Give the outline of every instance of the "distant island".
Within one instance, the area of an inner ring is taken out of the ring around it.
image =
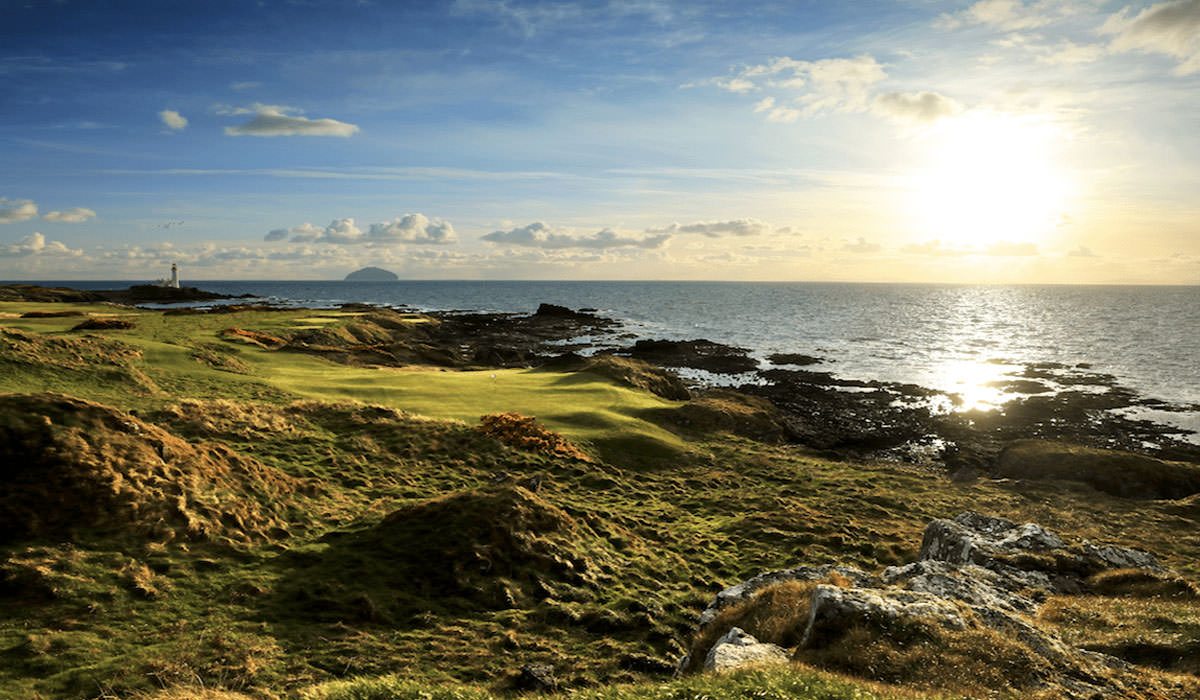
[[[347,275],[344,280],[345,281],[387,282],[399,280],[398,276],[393,272],[377,267],[365,267]]]

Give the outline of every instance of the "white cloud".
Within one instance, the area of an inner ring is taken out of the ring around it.
[[[830,113],[867,111],[871,103],[871,93],[878,84],[887,78],[886,69],[872,56],[864,54],[853,58],[833,58],[814,61],[799,60],[788,57],[776,57],[763,64],[748,66],[731,76],[714,79],[708,82],[731,92],[742,94],[762,90],[776,92],[757,101],[754,106],[754,112],[764,114],[768,121],[780,123],[794,122],[801,117]]]
[[[790,123],[796,121],[802,114],[801,110],[783,106],[776,106],[776,98],[768,96],[756,103],[753,110],[756,113],[766,113],[768,121],[776,123]]]
[[[859,237],[855,242],[848,242],[842,247],[845,251],[858,254],[867,254],[881,252],[881,246],[876,243],[868,241],[863,237]]]
[[[61,211],[51,211],[45,214],[42,218],[48,221],[60,223],[81,223],[96,217],[96,212],[92,209],[80,207],[73,208]]]
[[[260,87],[263,83],[256,81],[237,81],[230,84],[230,89],[236,91],[242,91],[254,89]]]
[[[892,92],[878,96],[873,103],[874,112],[893,119],[923,123],[932,123],[946,117],[953,116],[963,111],[963,105],[955,100],[935,92],[925,91],[921,92]]]
[[[1131,17],[1132,8],[1127,7],[1109,18],[1101,28],[1101,33],[1113,35],[1111,46],[1115,51],[1138,51],[1168,55],[1180,61],[1174,72],[1179,75],[1189,75],[1200,71],[1200,0],[1173,0],[1152,5]]]
[[[673,223],[665,227],[656,229],[648,229],[647,233],[686,234],[698,234],[713,238],[727,236],[736,236],[741,237],[759,235],[771,232],[772,228],[770,224],[754,218],[744,218],[735,220],[706,222],[696,222],[684,225],[677,223]]]
[[[403,215],[391,221],[371,224],[365,232],[357,226],[354,218],[335,219],[323,229],[308,222],[296,227],[270,230],[264,237],[265,241],[278,241],[289,240],[294,243],[365,244],[385,245],[398,243],[413,244],[449,244],[458,242],[457,234],[450,222],[440,219],[432,219],[420,213]]]
[[[188,119],[175,110],[164,109],[158,113],[158,115],[163,124],[171,131],[178,131],[182,130],[188,126]]]
[[[1043,54],[1037,58],[1041,62],[1054,65],[1075,65],[1094,62],[1104,56],[1104,47],[1097,44],[1076,44],[1068,40],[1057,46],[1047,48]]]
[[[0,247],[0,257],[60,256],[65,257],[77,257],[83,255],[81,250],[68,248],[65,244],[58,241],[47,241],[44,235],[39,232],[35,232],[17,243]]]
[[[405,215],[388,222],[372,224],[369,229],[368,236],[372,241],[426,244],[448,244],[457,242],[457,236],[450,222],[439,219],[431,219],[419,213]]]
[[[1047,12],[1049,3],[1043,2],[1026,3],[1021,0],[980,0],[961,12],[941,14],[935,23],[935,27],[942,29],[954,29],[971,25],[984,25],[1008,31],[1036,28],[1049,23],[1051,19]]]
[[[497,243],[547,249],[585,248],[604,249],[626,247],[644,248],[648,249],[660,247],[672,237],[669,233],[645,236],[626,235],[606,228],[591,234],[578,235],[553,229],[543,222],[536,222],[506,231],[499,230],[483,235],[482,240]]]
[[[329,118],[311,119],[306,117],[296,108],[280,105],[269,105],[256,103],[248,108],[219,108],[218,113],[224,115],[254,115],[250,121],[237,126],[225,127],[224,134],[232,136],[251,136],[266,137],[289,136],[324,136],[349,137],[359,132],[359,126]]]
[[[24,221],[36,217],[38,213],[37,205],[31,200],[14,200],[0,197],[0,223],[14,223]]]

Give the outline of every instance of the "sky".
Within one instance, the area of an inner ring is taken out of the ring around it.
[[[212,279],[337,279],[362,266],[377,265],[413,279],[681,279],[875,282],[1200,284],[1200,1],[1021,0],[852,2],[651,0],[390,2],[365,0],[153,2],[0,0],[0,280],[154,279],[178,262],[184,282]]]

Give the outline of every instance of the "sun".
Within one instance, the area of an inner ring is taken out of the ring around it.
[[[909,202],[921,240],[938,240],[945,247],[983,249],[1000,244],[1036,243],[1052,232],[1066,218],[1072,183],[1055,158],[1064,137],[1060,129],[1047,120],[992,113],[970,113],[935,124],[920,138],[926,149],[926,160],[909,175],[911,194]]]

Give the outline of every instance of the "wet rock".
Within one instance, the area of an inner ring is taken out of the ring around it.
[[[567,307],[548,303],[541,303],[534,314],[534,317],[543,318],[560,318],[576,320],[595,320],[597,317],[591,313],[580,311],[575,311]]]
[[[740,374],[754,371],[758,366],[758,361],[748,355],[748,349],[730,346],[703,339],[681,341],[663,340],[639,340],[623,354],[662,366],[698,369],[720,374]]]
[[[715,642],[705,659],[703,670],[717,672],[730,671],[749,665],[782,664],[789,662],[789,656],[786,651],[777,645],[761,642],[738,627],[733,627],[728,632]]]
[[[807,366],[821,363],[825,361],[823,358],[799,353],[776,353],[768,356],[767,358],[772,364],[779,365]]]

